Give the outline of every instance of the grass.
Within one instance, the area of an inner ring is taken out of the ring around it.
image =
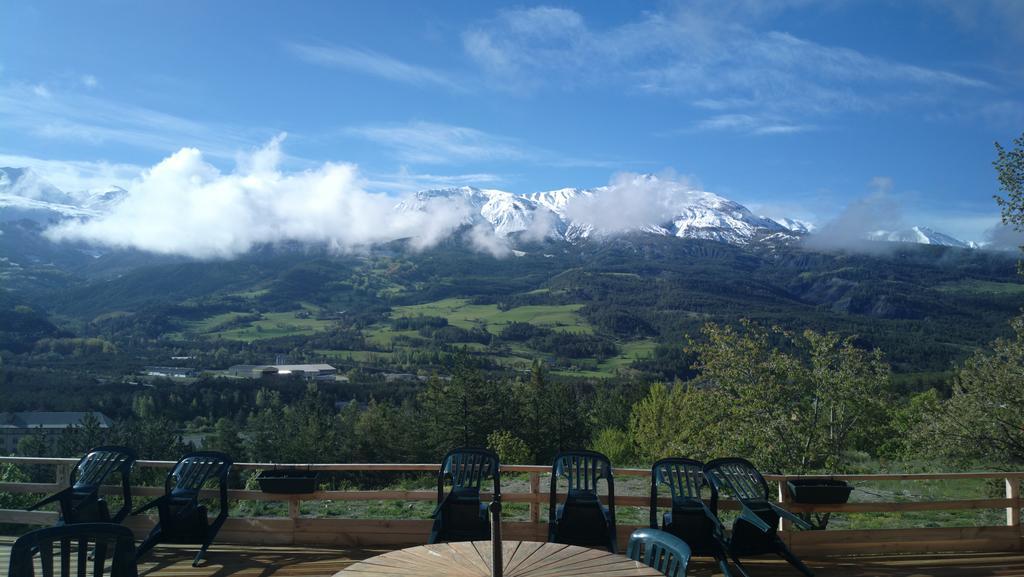
[[[392,312],[392,318],[423,316],[445,317],[451,325],[465,329],[478,327],[497,335],[505,325],[514,322],[524,322],[557,330],[580,333],[593,333],[593,328],[578,313],[583,304],[555,305],[531,305],[518,307],[503,311],[496,305],[475,305],[464,299],[450,298],[425,304],[397,307]]]
[[[620,344],[620,353],[597,364],[595,370],[574,370],[555,371],[555,373],[565,376],[571,376],[597,378],[606,378],[613,377],[619,370],[626,369],[636,360],[652,355],[657,345],[656,341],[649,339],[631,341]]]
[[[252,321],[238,326],[234,326],[240,318],[250,315],[252,313],[232,312],[224,313],[187,323],[185,330],[172,336],[182,338],[186,335],[193,335],[213,339],[219,338],[228,340],[249,341],[299,335],[309,335],[329,329],[335,321],[327,320],[319,320],[311,316],[307,318],[298,318],[295,311],[263,313],[260,320]],[[314,313],[315,309],[307,305],[302,305],[307,312]]]

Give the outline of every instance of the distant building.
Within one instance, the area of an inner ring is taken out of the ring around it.
[[[295,375],[299,375],[308,380],[334,380],[337,373],[337,369],[329,364],[283,364],[272,366],[277,369],[278,376]]]
[[[81,426],[83,420],[90,412],[18,412],[14,413],[0,413],[0,448],[6,453],[14,452],[17,448],[18,443],[22,438],[31,434],[42,432],[47,438],[49,443],[53,444],[60,433],[70,426]],[[113,424],[112,420],[100,412],[91,412],[97,419],[101,428],[110,428]]]
[[[337,369],[329,364],[278,364],[276,365],[236,365],[227,369],[226,374],[230,376],[249,378],[260,378],[270,376],[284,376],[297,375],[309,380],[336,380]]]
[[[146,366],[143,373],[149,376],[158,376],[176,378],[188,378],[198,376],[199,371],[191,368],[185,367],[155,366]]]

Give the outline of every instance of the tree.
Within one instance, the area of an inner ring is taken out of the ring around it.
[[[996,169],[1001,191],[1006,195],[993,195],[1001,210],[1002,223],[1012,225],[1017,231],[1024,231],[1024,134],[1013,141],[1014,148],[1008,150],[1004,149],[997,141],[995,145],[997,157],[993,164]]]
[[[640,459],[649,463],[668,456],[685,456],[705,460],[726,454],[743,454],[741,449],[728,442],[730,426],[728,400],[720,391],[713,388],[699,389],[690,384],[680,384],[672,387],[659,383],[652,386],[647,396],[634,405],[630,420],[629,433]]]
[[[90,449],[107,443],[109,431],[101,426],[99,419],[95,414],[90,412],[82,418],[80,425],[73,425],[66,428],[57,440],[57,455],[67,457],[78,457]]]
[[[769,330],[745,321],[739,329],[709,324],[703,328],[704,341],[690,345],[698,355],[699,378],[687,386],[670,389],[659,384],[634,408],[630,430],[641,456],[652,459],[675,454],[705,457],[726,454],[748,455],[758,466],[771,471],[800,473],[814,469],[843,470],[843,456],[859,442],[867,442],[885,416],[885,401],[890,372],[879,351],[866,351],[855,346],[852,338],[843,339],[832,333],[821,334],[808,330],[799,336],[776,329]]]
[[[215,425],[214,433],[206,437],[203,441],[203,448],[207,450],[213,450],[225,453],[233,457],[236,461],[240,461],[244,459],[246,454],[244,445],[241,437],[239,428],[233,420],[225,418],[220,418]]]
[[[485,446],[489,434],[495,430],[505,428],[515,410],[512,397],[508,388],[495,381],[489,380],[464,351],[456,354],[452,377],[448,381],[435,377],[429,382],[427,387],[419,396],[419,404],[422,410],[420,419],[423,423],[427,446],[431,452],[439,457],[451,449],[460,446]]]
[[[995,340],[988,351],[980,351],[966,361],[955,375],[953,395],[937,412],[934,420],[925,421],[921,424],[922,434],[932,440],[931,447],[935,453],[966,465],[982,460],[1006,466],[1017,466],[1024,462],[1024,390],[1021,386],[1021,377],[1024,373],[1024,319],[1018,318],[1013,321],[1014,338]]]
[[[519,393],[522,416],[516,428],[532,450],[535,463],[549,463],[559,451],[578,448],[586,445],[590,436],[590,427],[578,391],[566,381],[550,381],[545,365],[539,361],[535,361],[532,366],[529,381],[524,384]]]

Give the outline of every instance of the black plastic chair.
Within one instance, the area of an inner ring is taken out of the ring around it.
[[[798,558],[794,555],[777,534],[777,530],[780,519],[785,518],[801,528],[810,529],[809,523],[770,501],[767,482],[751,463],[741,458],[724,458],[711,461],[704,466],[704,474],[712,488],[712,509],[716,514],[719,496],[724,491],[738,501],[741,507],[740,515],[734,522],[732,532],[727,544],[729,553],[738,569],[747,574],[738,557],[774,553],[785,559],[796,568],[809,577],[813,577],[813,572]]]
[[[28,510],[34,510],[49,503],[59,502],[60,516],[58,524],[93,523],[120,523],[131,512],[132,504],[130,485],[130,473],[137,459],[135,452],[128,448],[115,446],[102,446],[90,450],[82,457],[71,472],[68,487],[32,505]],[[106,500],[99,496],[100,488],[113,473],[121,473],[123,506],[111,517]]]
[[[197,566],[228,516],[228,476],[233,459],[224,453],[208,451],[189,453],[181,458],[165,479],[165,494],[132,513],[138,514],[154,507],[158,508],[159,521],[138,549],[139,558],[159,542],[183,544],[201,544],[200,549],[193,562],[193,566]],[[218,515],[211,524],[208,519],[207,508],[199,502],[200,491],[209,480],[216,480],[219,485],[220,498]]]
[[[446,453],[437,477],[437,505],[432,514],[434,521],[428,543],[459,541],[486,540],[491,538],[491,527],[487,504],[481,502],[480,493],[484,480],[493,479],[494,495],[500,495],[500,482],[499,459],[496,453],[485,449],[461,448]],[[451,489],[445,494],[445,486],[451,482]]]
[[[727,560],[724,526],[703,500],[702,490],[709,485],[703,473],[704,463],[693,459],[673,457],[656,461],[651,470],[650,505],[650,527],[658,530],[658,495],[660,486],[667,487],[671,496],[671,509],[662,515],[660,528],[684,541],[689,547],[693,555],[714,557],[725,576],[730,576]]]
[[[631,534],[627,547],[627,557],[634,560],[639,561],[659,571],[668,577],[685,577],[687,565],[691,556],[691,548],[681,539],[669,533],[656,529],[642,528],[636,530]]]
[[[102,577],[105,573],[111,577],[137,577],[134,537],[129,528],[111,523],[78,523],[41,529],[30,532],[17,539],[11,548],[8,577],[35,577],[33,557],[38,553],[43,577],[54,577],[54,544],[59,542],[58,554],[60,565],[60,577],[87,577]],[[74,542],[76,551],[71,551]],[[90,575],[89,570],[90,562],[92,566]]]
[[[610,461],[604,454],[591,451],[571,451],[558,454],[553,462],[550,487],[549,528],[548,541],[573,545],[606,547],[613,553],[617,552],[614,481]],[[562,504],[557,504],[558,480],[563,477],[569,483],[566,498]],[[598,483],[603,478],[606,482],[608,491],[607,506],[601,503],[597,490]]]

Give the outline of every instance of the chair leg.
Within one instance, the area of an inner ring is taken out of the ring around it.
[[[723,574],[723,577],[733,577],[729,569],[728,561],[723,557],[717,558],[718,564]]]
[[[158,543],[161,532],[160,527],[158,524],[150,533],[140,546],[136,549],[136,559],[139,559]]]
[[[201,547],[199,551],[196,555],[192,564],[193,567],[198,567],[200,562],[208,548],[212,543],[212,541],[206,541]]]
[[[745,568],[745,567],[737,556],[733,554],[730,554],[735,568],[743,577],[750,577]]]
[[[797,557],[792,552],[785,544],[780,542],[778,545],[779,548],[778,552],[779,556],[785,559],[807,577],[814,577],[814,573]]]

